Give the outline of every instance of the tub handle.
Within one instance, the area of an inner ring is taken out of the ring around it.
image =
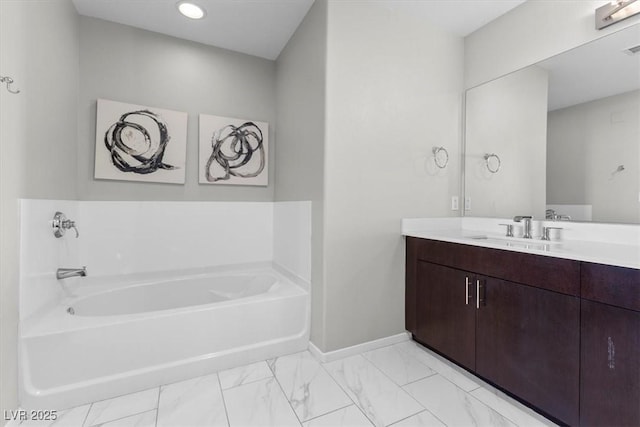
[[[55,214],[53,219],[52,224],[54,235],[57,238],[63,237],[66,231],[67,230],[73,228],[76,234],[76,238],[80,237],[79,236],[79,232],[75,224],[75,221],[68,219],[64,213],[58,211]]]

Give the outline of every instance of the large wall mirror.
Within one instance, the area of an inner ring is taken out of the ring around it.
[[[621,223],[640,223],[640,23],[624,29],[526,68],[470,89],[466,93],[464,192],[467,216],[510,217],[517,215],[532,215],[537,219],[548,219]]]

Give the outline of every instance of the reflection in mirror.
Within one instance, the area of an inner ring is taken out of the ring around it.
[[[468,90],[466,94],[465,149],[465,198],[471,198],[471,209],[465,215],[500,217],[531,214],[538,219],[571,220],[628,223],[640,223],[640,52],[632,53],[640,43],[640,25],[635,25],[508,75]],[[489,173],[484,157],[488,152],[500,155],[501,165],[498,173]]]

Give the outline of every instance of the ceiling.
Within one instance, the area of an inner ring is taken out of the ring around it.
[[[144,29],[272,60],[276,59],[312,5],[314,0],[192,0],[206,10],[207,16],[198,22],[181,16],[177,11],[176,0],[72,0],[79,14]],[[375,2],[393,9],[400,9],[421,17],[444,30],[463,37],[524,2],[526,0],[356,0],[363,3]]]
[[[640,45],[640,23],[621,30],[579,47],[563,53],[537,64],[549,72],[549,111],[574,105],[634,90],[640,88],[640,53],[633,55],[623,52],[627,49]]]

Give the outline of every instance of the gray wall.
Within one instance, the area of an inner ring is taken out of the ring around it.
[[[1,0],[0,5],[0,63],[2,75],[12,76],[21,94],[10,95],[3,86],[0,90],[0,410],[11,410],[17,408],[17,347],[19,238],[18,198],[76,199],[76,150],[78,79],[78,17],[71,2],[66,0],[54,0],[45,2]]]
[[[639,22],[640,16],[633,17],[602,30],[595,30],[595,10],[607,2],[603,0],[529,0],[469,35],[465,39],[465,87],[469,88],[527,66]]]
[[[450,197],[459,193],[459,165],[460,119],[463,60],[463,40],[431,26],[415,11],[425,6],[420,2],[399,2],[329,1],[328,21],[324,211],[325,350],[329,351],[404,332],[404,241],[400,234],[401,218],[458,215],[450,210]],[[450,161],[447,169],[439,170],[434,167],[431,151],[433,146],[444,146],[449,151]]]
[[[640,136],[640,90],[629,92],[549,112],[548,128],[547,187],[547,204],[584,204],[593,205],[593,221],[635,223],[640,222],[640,204],[638,199],[640,190],[639,146]],[[625,170],[619,173],[614,173],[619,165],[624,165]]]
[[[274,192],[274,153],[277,149],[274,134],[276,116],[275,105],[275,62],[92,18],[80,17],[80,97],[78,113],[78,195],[81,200],[213,200],[272,201]],[[186,185],[94,180],[96,98],[103,98],[117,101],[187,112],[188,121]],[[200,113],[268,122],[270,126],[269,186],[198,185],[198,117]]]
[[[324,348],[324,319],[325,313],[323,309],[324,293],[323,268],[323,217],[324,201],[323,196],[325,132],[325,106],[327,15],[327,0],[316,0],[309,12],[277,60],[277,110],[278,124],[276,129],[278,149],[276,150],[275,193],[275,201],[312,200],[312,282],[311,341],[320,348]]]

